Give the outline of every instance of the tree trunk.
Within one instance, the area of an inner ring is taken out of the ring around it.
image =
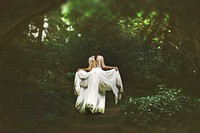
[[[43,45],[42,42],[43,44],[42,40],[43,42],[42,38],[44,29],[44,16],[41,16],[39,19],[38,24],[39,32],[37,40],[38,38],[38,43],[41,47]]]
[[[0,49],[10,41],[15,34],[19,31],[20,27],[24,25],[24,23],[29,22],[27,21],[34,17],[37,16],[41,15],[51,10],[56,7],[57,7],[64,2],[68,1],[66,0],[54,0],[50,1],[46,0],[32,0],[28,1],[24,0],[17,1],[11,0],[3,0],[0,5],[0,15],[3,16],[10,14],[9,15],[10,17],[14,16],[13,17],[12,23],[5,27],[3,31],[0,31]],[[26,8],[29,7],[31,8]]]

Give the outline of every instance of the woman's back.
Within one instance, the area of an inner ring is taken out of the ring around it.
[[[89,109],[92,113],[96,113],[101,112],[99,113],[104,113],[105,109],[105,105],[106,91],[112,91],[115,96],[115,104],[121,97],[122,96],[117,93],[122,92],[123,92],[123,87],[120,75],[118,70],[117,67],[110,66],[106,66],[104,62],[104,57],[98,54],[96,54],[88,58],[89,67],[85,68],[79,69],[81,71],[77,71],[75,75],[75,88],[76,94],[78,94],[77,100],[75,106],[81,113],[85,113],[86,109]]]
[[[89,66],[90,64],[92,68],[101,67],[101,55],[97,55],[96,59],[95,60],[95,56],[91,56],[89,59],[89,64],[90,62]]]

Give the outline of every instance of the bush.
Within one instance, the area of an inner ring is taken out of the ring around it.
[[[175,122],[184,115],[185,116],[189,115],[192,111],[196,110],[198,104],[198,100],[193,99],[186,95],[181,88],[168,88],[164,85],[159,85],[159,88],[156,94],[151,96],[141,97],[135,98],[130,96],[125,99],[124,103],[120,108],[121,112],[125,115],[132,124],[136,124],[142,125],[146,123],[153,122]]]

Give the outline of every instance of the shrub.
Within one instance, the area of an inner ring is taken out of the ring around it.
[[[190,114],[196,108],[198,104],[197,105],[198,100],[193,99],[186,95],[181,88],[168,88],[164,85],[158,85],[159,88],[156,94],[151,96],[141,97],[136,98],[129,96],[125,99],[124,103],[120,108],[121,112],[125,115],[132,124],[136,123],[140,125],[151,122],[155,122],[157,121],[161,122],[165,121],[169,122],[174,122],[180,118],[181,116]]]

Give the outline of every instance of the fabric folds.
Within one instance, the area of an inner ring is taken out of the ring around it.
[[[101,67],[97,67],[90,70],[92,71],[87,72],[83,70],[80,70],[76,72],[75,76],[74,85],[75,93],[77,96],[77,98],[75,106],[77,110],[81,113],[85,113],[87,107],[92,113],[99,113],[97,112],[104,113],[105,111],[106,91],[112,91],[115,96],[115,105],[121,98],[121,94],[123,91],[123,87],[121,77],[119,72],[114,69],[103,71]]]

